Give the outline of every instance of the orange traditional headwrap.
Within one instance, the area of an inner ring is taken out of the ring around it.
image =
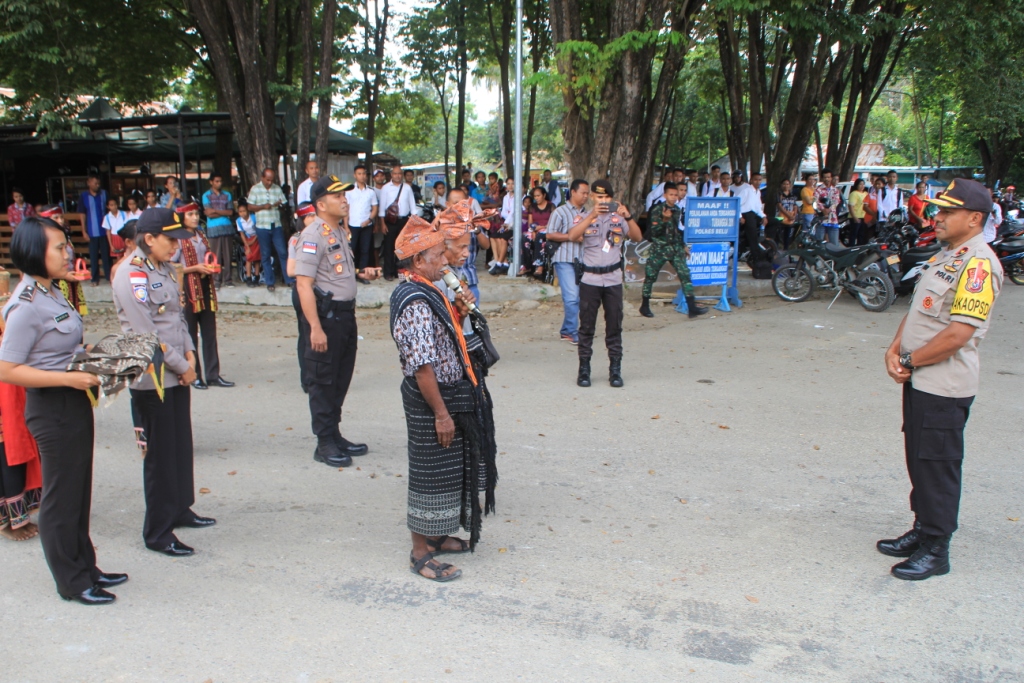
[[[474,215],[471,200],[467,199],[450,204],[435,218],[435,222],[443,232],[445,239],[451,240],[457,239],[475,226],[486,230],[492,218],[500,212],[496,209],[483,210],[480,214]]]
[[[436,225],[427,222],[418,216],[412,214],[396,240],[394,250],[398,259],[403,260],[437,245],[442,244],[445,238],[444,233],[440,231]]]

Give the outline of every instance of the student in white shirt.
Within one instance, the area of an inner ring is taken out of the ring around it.
[[[306,163],[305,170],[307,178],[300,183],[296,191],[296,206],[303,203],[310,201],[310,190],[313,184],[319,180],[320,174],[319,162],[311,160]]]
[[[120,258],[123,254],[125,249],[124,241],[118,235],[119,230],[120,231],[127,219],[125,213],[119,209],[117,199],[111,198],[107,200],[107,211],[101,225],[103,230],[107,231],[107,241],[111,255],[115,260]]]
[[[993,208],[987,217],[983,230],[983,238],[987,244],[994,241],[997,236],[998,228],[1003,222],[1002,208],[999,204],[995,202],[993,197]]]
[[[137,220],[141,216],[142,212],[138,207],[138,203],[136,197],[130,196],[126,199],[127,211],[125,212],[126,218],[126,222],[130,220]]]
[[[398,274],[397,259],[394,252],[395,242],[411,215],[417,212],[412,188],[403,181],[403,171],[401,166],[396,163],[391,170],[391,181],[383,186],[380,191],[378,210],[383,220],[384,241],[382,246],[383,254],[383,275],[385,280],[392,281],[396,279]],[[397,215],[393,221],[388,219],[388,209],[394,205]]]
[[[377,194],[374,189],[368,186],[368,168],[361,163],[354,168],[355,187],[345,193],[349,206],[349,214],[346,220],[351,235],[350,242],[356,270],[360,270],[370,265],[370,253],[373,242],[373,230],[379,210]]]
[[[722,176],[720,167],[716,165],[711,167],[711,174],[708,180],[703,183],[700,188],[700,196],[717,196],[716,191],[722,188],[721,179]]]
[[[878,208],[878,221],[879,231],[888,220],[890,213],[902,207],[904,202],[904,194],[902,189],[897,186],[898,175],[896,171],[890,170],[887,174],[887,183],[878,194],[877,206]]]
[[[242,198],[236,205],[238,216],[235,220],[236,227],[242,238],[245,248],[245,282],[250,287],[255,287],[259,278],[258,268],[261,261],[261,253],[256,232],[255,222],[248,209],[248,203]]]

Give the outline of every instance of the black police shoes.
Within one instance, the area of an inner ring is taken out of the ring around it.
[[[192,384],[192,388],[199,390],[204,390],[208,389],[208,385],[201,380],[197,378]]]
[[[921,534],[920,545],[910,558],[892,567],[891,572],[895,577],[905,580],[923,580],[932,576],[948,574],[950,570],[949,555],[949,548],[950,536],[932,536]]]
[[[193,555],[194,549],[187,545],[176,539],[163,548],[157,547],[149,547],[149,549],[173,557],[183,557]]]
[[[216,519],[212,518],[199,516],[192,513],[191,517],[180,521],[175,526],[175,528],[185,527],[190,528],[206,528],[217,524]]]
[[[116,599],[115,595],[106,591],[97,584],[85,591],[79,594],[71,596],[60,596],[65,600],[78,602],[84,605],[104,605],[113,603]]]
[[[624,384],[621,374],[621,358],[610,359],[609,376],[609,383],[611,387],[619,388],[623,386]]]
[[[94,585],[104,589],[119,585],[128,581],[128,575],[124,573],[103,573],[101,572]]]
[[[318,437],[318,445],[314,452],[314,460],[328,465],[334,467],[348,467],[352,465],[352,460],[351,456],[343,454],[339,448],[333,437]]]
[[[228,381],[222,377],[218,377],[208,381],[208,386],[212,386],[226,388],[234,387],[236,383]]]
[[[353,457],[365,455],[368,451],[368,446],[365,444],[357,444],[349,441],[339,434],[335,435],[334,439],[342,455],[353,456]]]
[[[590,359],[579,359],[579,368],[577,381],[577,385],[581,387],[591,387],[591,368]]]
[[[880,540],[875,544],[878,551],[886,555],[896,557],[910,557],[919,547],[921,538],[920,533],[920,525],[916,520],[914,526],[910,531],[895,539],[886,539]]]

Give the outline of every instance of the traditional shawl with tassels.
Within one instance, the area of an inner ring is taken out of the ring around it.
[[[163,350],[156,333],[126,333],[118,335],[109,335],[103,338],[90,349],[75,354],[67,370],[88,372],[97,375],[101,382],[98,393],[88,392],[95,406],[100,396],[111,397],[130,385],[144,374],[149,374],[153,379],[158,396],[163,400],[164,374]]]
[[[83,316],[88,314],[88,309],[86,303],[83,286],[81,282],[58,280],[58,285],[65,297],[74,308]]]
[[[473,549],[479,539],[483,516],[495,510],[495,488],[498,478],[496,463],[496,447],[490,397],[477,378],[457,316],[447,298],[431,283],[415,275],[406,274],[407,279],[396,287],[391,298],[390,322],[393,333],[397,322],[409,305],[419,301],[425,302],[456,346],[464,371],[464,379],[453,385],[439,385],[442,396],[456,426],[458,439],[447,449],[442,449],[436,442],[436,434],[432,434],[433,443],[417,443],[413,433],[430,433],[434,430],[433,414],[420,393],[415,378],[406,378],[402,386],[404,406],[410,431],[409,450],[410,464],[410,528],[427,536],[451,533],[438,527],[438,532],[432,533],[429,528],[430,516],[443,517],[450,512],[432,508],[423,501],[446,498],[459,504],[459,525],[470,532],[470,544]],[[450,456],[461,457],[463,468],[461,491],[431,490],[432,482],[419,468]],[[461,443],[461,453],[447,453]],[[485,492],[484,505],[480,504],[480,490]],[[427,525],[421,528],[413,528],[416,523]],[[423,512],[418,519],[414,519],[418,512]]]
[[[186,302],[192,306],[193,312],[198,313],[206,309],[205,299],[203,293],[202,276],[198,273],[193,272],[184,275],[185,282],[182,290],[185,294]],[[179,242],[182,253],[184,267],[188,268],[199,264],[197,253],[191,239],[180,239]],[[211,285],[209,289],[210,297],[209,310],[217,312],[217,299],[216,288]],[[211,250],[209,243],[205,235],[199,231],[195,231],[206,247],[208,254]]]

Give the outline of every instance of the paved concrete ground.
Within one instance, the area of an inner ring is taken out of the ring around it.
[[[594,388],[576,388],[574,348],[555,340],[561,311],[554,306],[492,318],[503,358],[489,382],[495,398],[501,456],[497,517],[489,517],[476,555],[455,557],[465,576],[441,586],[409,574],[404,516],[406,459],[396,352],[381,314],[363,314],[358,370],[345,410],[345,434],[370,443],[371,453],[341,472],[313,462],[307,412],[296,378],[294,324],[285,317],[222,316],[223,371],[238,388],[193,393],[199,513],[218,517],[216,528],[180,534],[198,553],[176,561],[143,549],[141,466],[131,439],[127,400],[98,411],[92,528],[102,569],[131,573],[112,607],[87,608],[58,599],[37,542],[1,543],[7,587],[0,599],[8,630],[1,681],[639,681],[1023,681],[1024,661],[1021,560],[1024,549],[1024,500],[1020,440],[1024,291],[1008,283],[983,351],[983,387],[968,426],[964,500],[951,574],[919,583],[899,582],[887,573],[893,561],[873,550],[876,539],[905,531],[910,521],[901,446],[898,388],[884,374],[882,356],[907,302],[873,315],[844,296],[829,312],[825,297],[794,306],[762,298],[738,311],[692,322],[662,306],[653,322],[632,315],[626,319],[625,389],[610,389],[598,361]],[[90,339],[111,325],[109,315],[91,318]]]

